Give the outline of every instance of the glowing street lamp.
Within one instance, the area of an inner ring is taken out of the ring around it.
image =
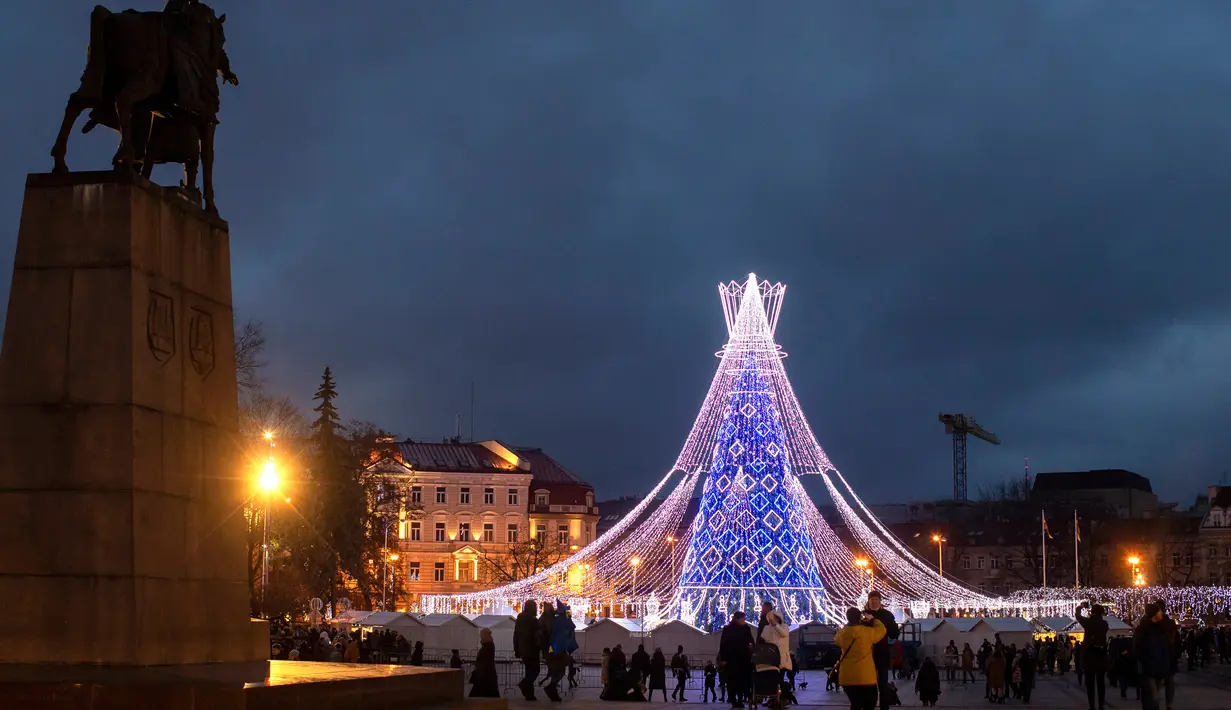
[[[1137,556],[1134,555],[1127,558],[1127,562],[1131,566],[1132,582],[1134,586],[1144,586],[1145,584],[1144,576],[1141,572],[1140,567],[1141,559]]]
[[[943,579],[943,543],[947,542],[947,538],[939,534],[933,534],[931,537],[932,541],[938,545],[938,564],[939,574]]]

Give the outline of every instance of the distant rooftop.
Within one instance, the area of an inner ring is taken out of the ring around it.
[[[1099,469],[1081,472],[1054,472],[1040,473],[1035,476],[1032,490],[1036,493],[1041,492],[1087,490],[1131,489],[1153,494],[1149,479],[1136,473],[1122,469]]]

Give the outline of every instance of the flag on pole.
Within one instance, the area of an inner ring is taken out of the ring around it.
[[[1048,538],[1054,539],[1053,535],[1050,532],[1046,519],[1045,512],[1042,512],[1042,528],[1044,532]]]
[[[1076,540],[1079,544],[1081,540],[1080,531],[1080,524],[1075,512],[1075,526]]]

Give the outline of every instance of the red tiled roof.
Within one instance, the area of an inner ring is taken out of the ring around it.
[[[530,472],[533,477],[530,489],[545,489],[549,491],[551,504],[568,505],[585,505],[587,494],[593,495],[593,487],[568,470],[540,449],[510,448],[516,455],[530,464]]]

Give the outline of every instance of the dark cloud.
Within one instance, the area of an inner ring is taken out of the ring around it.
[[[724,334],[714,284],[752,272],[790,284],[779,332],[799,399],[836,464],[873,501],[946,494],[951,486],[950,449],[935,415],[942,410],[973,414],[1005,440],[1000,448],[970,444],[971,486],[1019,473],[1024,454],[1037,471],[1120,465],[1151,476],[1165,495],[1186,500],[1222,475],[1231,447],[1222,431],[1231,417],[1225,230],[1229,220],[1231,72],[1221,40],[1231,15],[1227,3],[1025,2],[569,2],[461,3],[215,2],[228,16],[229,51],[244,84],[223,89],[218,202],[233,226],[236,305],[269,328],[272,385],[306,401],[325,362],[335,367],[345,412],[413,436],[447,436],[477,385],[477,434],[545,447],[610,495],[644,491],[673,461],[706,390]],[[91,1],[61,0],[10,7],[0,39],[6,101],[0,108],[0,220],[9,225],[0,252],[11,253],[24,172],[45,170],[59,112],[81,69]],[[103,166],[115,146],[108,135],[74,140],[70,166]]]

